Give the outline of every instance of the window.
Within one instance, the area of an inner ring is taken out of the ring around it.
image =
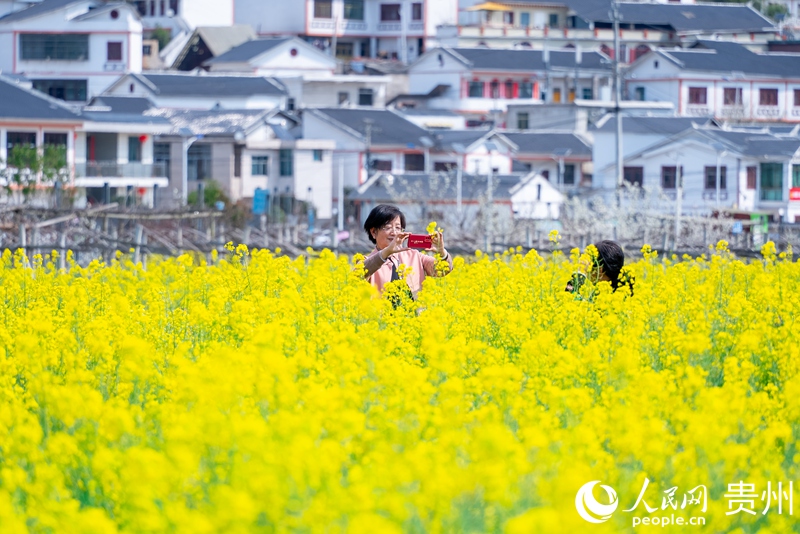
[[[778,106],[778,89],[759,89],[759,105],[764,106]]]
[[[635,97],[634,99],[638,101],[645,101],[645,91],[646,91],[645,87],[636,87],[635,90]]]
[[[364,0],[345,0],[344,7],[344,19],[349,20],[364,20]]]
[[[350,42],[337,42],[336,49],[336,56],[343,58],[352,58],[354,55],[354,43]]]
[[[555,103],[560,103],[561,101],[561,89],[559,88],[554,88],[553,91],[553,100],[551,100]]]
[[[135,136],[128,136],[128,162],[142,162],[142,144],[139,138]]]
[[[723,93],[723,105],[728,106],[741,106],[743,103],[743,92],[742,88],[724,88]]]
[[[446,162],[438,161],[434,163],[434,171],[439,172],[450,172],[450,170],[458,168],[456,162]]]
[[[412,21],[421,21],[423,17],[423,3],[412,3]]]
[[[498,81],[495,80],[490,83],[490,92],[491,98],[495,99],[500,97],[500,93],[499,88],[500,90],[500,85]]]
[[[633,185],[637,185],[641,187],[643,184],[643,167],[624,167],[624,179],[628,184]]]
[[[592,100],[593,98],[593,89],[591,88],[583,88],[582,91],[582,99],[587,100]]]
[[[169,0],[170,9],[174,15],[175,15],[183,14],[179,12],[178,5],[178,0]]]
[[[338,102],[340,106],[345,105],[350,102],[349,101],[349,93],[347,92],[339,92],[338,95]]]
[[[572,103],[575,101],[575,91],[574,89],[570,89],[568,93],[568,100],[571,104]]]
[[[323,160],[323,151],[318,149],[314,149],[316,150],[313,150],[313,161],[318,162],[322,162]]]
[[[332,18],[332,0],[314,0],[314,18],[323,18],[328,19]]]
[[[269,156],[252,156],[251,165],[251,175],[256,176],[269,176]]]
[[[717,166],[706,166],[704,174],[705,176],[705,190],[716,190],[717,170]],[[722,190],[726,189],[726,166],[720,166],[720,189]]]
[[[659,61],[657,60],[655,60],[653,64],[654,69],[658,69],[659,67]]]
[[[152,46],[148,44],[144,44],[146,45],[143,45],[143,55],[146,56],[150,56],[152,53]]]
[[[514,83],[510,80],[505,82],[505,88],[504,86],[505,94],[505,98],[509,98],[509,99],[514,97]]]
[[[20,60],[74,60],[87,61],[89,57],[89,34],[20,34]]]
[[[422,154],[406,154],[404,158],[404,165],[406,171],[425,171],[425,156]]]
[[[529,112],[518,112],[517,117],[517,128],[521,130],[525,130],[529,128]]]
[[[122,42],[107,42],[107,59],[110,63],[111,61],[117,62],[122,61]]]
[[[468,94],[470,98],[482,98],[484,95],[484,82],[477,81],[469,82],[468,90]]]
[[[800,165],[796,164],[792,166],[792,187],[795,188],[800,187]]]
[[[552,28],[558,28],[559,26],[559,18],[558,14],[550,14],[549,17],[549,26]]]
[[[529,27],[530,25],[530,13],[526,12],[522,12],[520,16],[520,22],[521,26],[525,27]]]
[[[544,170],[541,172],[541,176],[545,179],[549,181],[549,170]]]
[[[707,104],[707,88],[703,87],[689,87],[689,104],[699,105],[703,105]]]
[[[378,171],[391,171],[393,167],[391,160],[372,160],[372,169]]]
[[[293,176],[293,151],[290,149],[280,149],[279,154],[280,176]]]
[[[533,98],[533,82],[521,82],[518,87],[518,97],[522,99],[529,99]]]
[[[242,161],[243,145],[236,144],[233,148],[234,152],[234,177],[241,178],[242,172]]]
[[[800,107],[800,89],[795,89],[794,92],[794,106],[796,107]]]
[[[757,187],[757,166],[750,166],[746,168],[747,174],[747,190],[755,190]]]
[[[676,189],[677,179],[677,166],[662,166],[661,173],[661,183],[662,189]]]
[[[503,15],[503,21],[505,24],[512,25],[514,24],[514,12],[504,12]]]
[[[564,168],[563,185],[575,185],[575,164],[564,164]]]
[[[783,201],[783,163],[761,163],[760,166],[760,199],[767,201]]]
[[[43,141],[45,146],[63,147],[66,148],[67,144],[67,134],[61,133],[49,133],[45,132]]]
[[[374,91],[369,88],[359,88],[359,97],[358,106],[373,106],[374,95]]]
[[[32,83],[33,88],[54,98],[67,101],[87,101],[87,80],[34,80]]]
[[[10,130],[7,134],[7,148],[9,152],[16,146],[32,148],[36,148],[36,134],[33,132],[11,132]]]
[[[288,98],[286,107],[287,111],[294,111],[296,107],[296,102],[294,98]]]
[[[154,153],[153,158],[154,163],[162,168],[164,173],[163,176],[170,177],[171,148],[169,143],[154,143],[153,148]]]
[[[187,160],[188,166],[187,168],[188,180],[202,180],[211,178],[211,144],[201,144],[195,143],[188,149]]]
[[[401,4],[381,4],[380,9],[381,18],[380,20],[385,22],[388,21],[401,21]]]

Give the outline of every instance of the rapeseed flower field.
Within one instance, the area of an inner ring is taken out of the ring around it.
[[[798,532],[792,500],[798,480],[800,421],[800,268],[789,252],[778,255],[770,242],[758,260],[739,261],[722,242],[701,258],[663,258],[645,246],[643,259],[630,265],[636,293],[611,292],[607,283],[581,288],[581,297],[563,291],[568,278],[587,258],[580,251],[543,257],[535,251],[457,258],[449,276],[427,280],[419,300],[394,308],[388,299],[377,297],[359,274],[359,261],[325,251],[307,260],[239,246],[206,262],[188,255],[135,265],[126,253],[111,262],[58,269],[55,254],[29,259],[6,250],[0,261],[0,335],[4,352],[0,357],[0,532],[5,533],[518,533],[629,532],[652,529],[656,517],[703,518],[703,524],[669,528],[694,532]],[[576,492],[592,480],[613,489],[613,495],[596,486],[588,498],[615,509],[591,522],[579,515]]]

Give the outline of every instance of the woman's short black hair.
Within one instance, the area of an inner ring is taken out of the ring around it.
[[[373,208],[366,220],[364,224],[364,228],[370,241],[376,245],[376,239],[372,236],[371,229],[379,229],[399,216],[403,229],[406,225],[406,220],[404,214],[396,206],[384,204],[380,204]]]
[[[603,271],[610,280],[612,288],[616,290],[621,282],[619,279],[620,273],[624,265],[624,253],[620,245],[613,241],[609,240],[604,240],[599,242],[595,243],[599,257],[599,266],[602,267]]]

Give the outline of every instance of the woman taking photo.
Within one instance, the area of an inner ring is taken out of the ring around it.
[[[365,278],[382,293],[385,284],[400,279],[398,269],[402,264],[412,270],[404,278],[415,300],[426,276],[437,276],[435,257],[422,254],[419,250],[409,248],[404,244],[410,233],[405,231],[406,216],[395,206],[382,204],[377,206],[371,211],[364,224],[364,228],[370,240],[376,247],[363,263],[366,270]],[[451,255],[445,250],[441,231],[432,236],[432,247],[449,266],[448,273],[453,266]]]

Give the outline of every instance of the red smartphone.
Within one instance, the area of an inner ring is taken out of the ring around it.
[[[432,239],[430,235],[420,234],[410,234],[407,239],[407,247],[417,249],[432,249]]]

